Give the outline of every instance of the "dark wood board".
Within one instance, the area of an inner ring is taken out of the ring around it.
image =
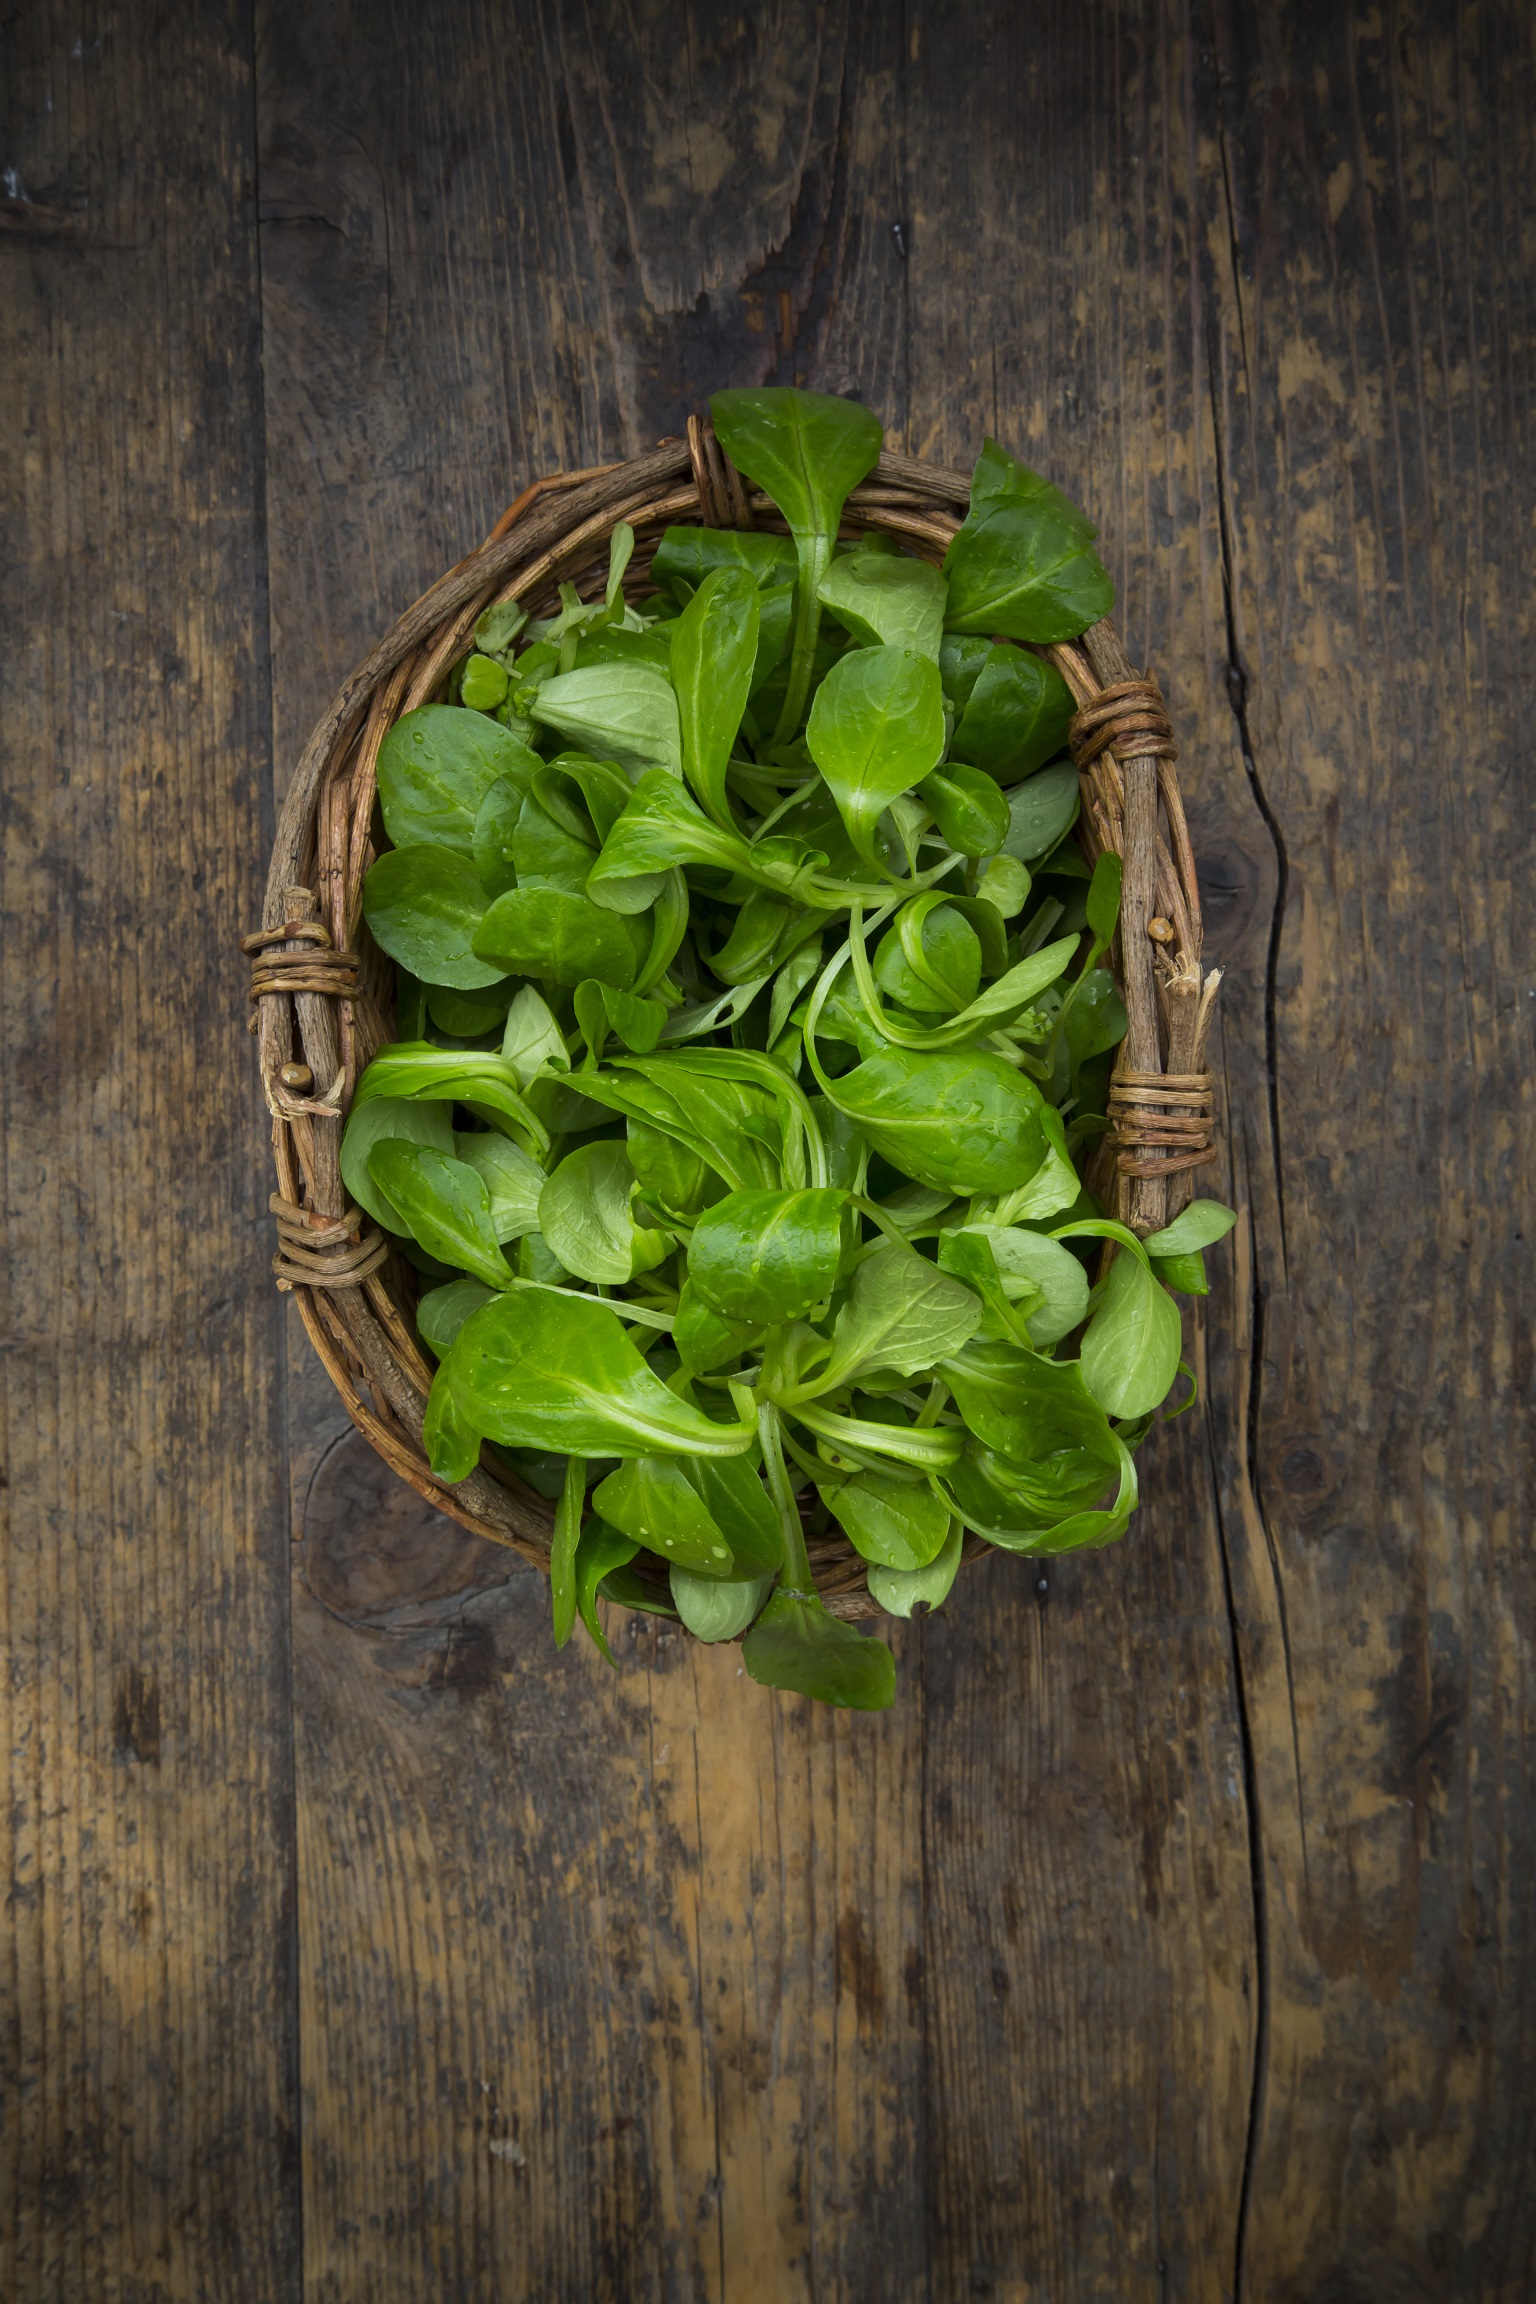
[[[147,25],[29,26],[6,245],[19,447],[4,497],[28,542],[13,623],[41,635],[12,680],[10,1200],[25,1216],[10,1336],[14,1817],[6,2292],[353,2300],[858,2297],[1155,2304],[1517,2304],[1536,2279],[1529,1316],[1532,824],[1518,745],[1528,699],[1533,30],[1523,9],[868,4],[354,7],[257,0],[253,21],[169,6]],[[276,791],[327,695],[376,634],[540,472],[645,448],[721,383],[758,377],[860,392],[911,451],[963,463],[992,429],[1097,512],[1130,649],[1168,688],[1223,990],[1224,1193],[1243,1217],[1192,1337],[1203,1403],[1148,1443],[1136,1530],[1108,1555],[978,1565],[938,1619],[898,1629],[899,1704],[876,1720],[813,1713],[645,1620],[622,1619],[619,1673],[550,1642],[542,1584],[390,1482],[290,1331],[285,1497],[259,1113],[232,1039],[242,995],[231,951],[262,864],[268,632]],[[115,581],[153,639],[104,645],[83,620]],[[66,905],[106,944],[108,999],[59,928]],[[274,1554],[293,1519],[293,1692]]]
[[[267,1274],[268,1135],[241,1047],[247,974],[236,939],[258,903],[271,827],[254,158],[249,33],[235,7],[31,7],[6,22],[0,276],[5,788],[3,1020],[7,1249],[4,1379],[5,1896],[0,2029],[0,2293],[8,2299],[293,2299],[299,2272],[293,1777],[280,1313]]]
[[[1216,1399],[1213,1437],[1230,1515],[1258,1515],[1231,1553],[1257,1800],[1267,2011],[1244,2241],[1249,2288],[1280,2297],[1522,2295],[1532,2286],[1533,1843],[1530,1289],[1533,822],[1521,738],[1530,700],[1531,587],[1506,582],[1528,535],[1534,438],[1525,388],[1533,226],[1531,17],[1523,12],[1430,9],[1225,25],[1213,62],[1215,129],[1230,159],[1212,215],[1213,275],[1232,265],[1215,340],[1238,717],[1252,790],[1284,874],[1244,1149],[1258,1222],[1233,1311],[1251,1322],[1252,1400]],[[1257,1156],[1267,1086],[1269,1157]]]

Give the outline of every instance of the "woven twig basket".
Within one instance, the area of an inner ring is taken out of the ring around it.
[[[413,1333],[416,1273],[344,1196],[339,1165],[340,1130],[359,1074],[393,1034],[391,968],[372,944],[361,916],[363,879],[375,856],[375,767],[383,736],[402,714],[439,696],[488,604],[516,598],[534,615],[556,610],[560,582],[604,581],[612,529],[625,519],[637,534],[625,592],[644,600],[654,546],[669,523],[783,529],[775,509],[726,460],[706,419],[691,419],[686,441],[667,441],[647,456],[536,482],[505,513],[488,541],[432,585],[343,685],[311,736],[284,801],[270,867],[261,932],[244,940],[254,962],[254,1020],[277,1165],[278,1287],[294,1291],[307,1331],[357,1426],[404,1480],[466,1527],[547,1567],[552,1509],[487,1454],[482,1467],[451,1489],[433,1477],[422,1446],[422,1417],[432,1374]],[[1141,1234],[1159,1228],[1189,1200],[1193,1169],[1214,1159],[1205,1045],[1218,975],[1203,975],[1196,870],[1176,781],[1172,733],[1155,680],[1136,674],[1108,620],[1072,644],[1047,649],[1080,705],[1071,738],[1084,789],[1079,835],[1090,861],[1107,847],[1123,856],[1122,926],[1114,964],[1130,1021],[1111,1092],[1113,1132],[1099,1143],[1088,1181]],[[889,451],[847,501],[844,534],[881,529],[921,556],[940,562],[969,502],[969,478]],[[878,1615],[854,1548],[838,1533],[810,1541],[811,1565],[824,1600],[841,1616]]]

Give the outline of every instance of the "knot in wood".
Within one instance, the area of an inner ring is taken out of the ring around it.
[[[1217,1156],[1213,1140],[1214,1081],[1210,1072],[1165,1073],[1124,1069],[1116,1072],[1109,1090],[1109,1111],[1117,1153],[1116,1166],[1123,1175],[1148,1176],[1170,1174],[1215,1163]]]
[[[297,1286],[331,1290],[356,1288],[384,1263],[389,1253],[389,1242],[377,1229],[366,1223],[358,1208],[350,1206],[341,1217],[329,1218],[274,1193],[269,1199],[269,1208],[276,1218],[280,1247],[272,1265],[279,1289],[286,1292]]]
[[[701,523],[706,526],[751,529],[757,525],[750,509],[746,486],[740,473],[721,448],[709,418],[695,414],[687,419],[687,440],[694,478],[698,488]]]
[[[1177,759],[1177,745],[1159,684],[1153,674],[1108,685],[1076,714],[1069,729],[1069,746],[1075,763],[1081,771],[1110,749],[1123,761],[1136,758]]]

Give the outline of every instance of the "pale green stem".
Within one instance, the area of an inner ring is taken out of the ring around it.
[[[780,1518],[784,1550],[779,1588],[810,1598],[816,1597],[802,1522],[786,1468],[780,1440],[778,1415],[770,1402],[759,1407],[758,1424],[768,1490]]]
[[[786,742],[797,731],[808,692],[822,613],[818,587],[831,562],[833,538],[817,533],[796,538],[798,573],[795,628],[788,685],[784,703],[771,742]]]

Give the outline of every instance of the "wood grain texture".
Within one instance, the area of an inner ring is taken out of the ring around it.
[[[311,1491],[299,1598],[306,2125],[306,2292],[317,2296],[781,2296],[817,2279],[876,2294],[881,2259],[918,2277],[922,2253],[915,2143],[923,2035],[913,1994],[916,1716],[887,1725],[781,1704],[742,1677],[738,1649],[698,1650],[665,1625],[625,1619],[617,1679],[589,1647],[553,1652],[543,1578],[421,1507],[355,1439],[341,1441]],[[879,2227],[863,2212],[874,2199],[890,2203]]]
[[[595,1658],[553,1654],[544,1591],[486,1552],[491,1589],[469,1600],[450,1572],[431,1629],[418,1624],[406,1545],[376,1595],[389,1622],[355,1628],[318,1570],[299,1597],[307,2146],[306,2275],[317,2296],[415,2296],[450,2269],[467,2294],[781,2296],[815,2279],[861,2295],[922,2281],[920,1875],[916,1725],[833,1721],[750,1687],[735,1652],[691,1654],[664,1632],[632,1630],[617,1684]],[[618,101],[611,42],[570,12],[532,20],[504,47],[476,11],[403,29],[420,69],[401,78],[385,44],[367,76],[356,35],[294,14],[262,20],[262,129],[278,726],[294,737],[379,615],[347,568],[393,566],[400,605],[537,470],[643,444],[722,372],[659,396],[641,355],[663,324],[633,293],[617,314],[608,298],[623,173],[602,143],[601,103]],[[422,285],[441,276],[443,239],[471,230],[486,253],[481,287],[443,275],[439,322],[497,355],[476,360],[445,410],[431,328],[388,356],[364,332],[392,291],[381,274],[366,298],[345,266],[352,244],[398,251],[402,229],[423,231]],[[450,122],[467,156],[451,197],[399,207],[404,181],[346,239],[303,222],[335,145],[333,106],[412,175]],[[837,109],[843,29],[833,21],[806,83],[797,25],[782,25],[773,111],[803,144]],[[426,495],[422,519],[391,531],[410,501],[378,484],[374,427],[396,413]],[[359,1466],[355,1443],[339,1436],[309,1490],[307,1560],[329,1477]],[[447,414],[459,487],[479,497],[465,526],[441,487]],[[564,120],[582,152],[563,199],[548,197]],[[618,30],[656,60],[670,37],[655,16]],[[317,490],[302,427],[319,427],[336,486]],[[738,276],[761,259],[766,228],[732,255]],[[661,184],[671,215],[687,210],[685,173]],[[505,213],[527,229],[487,239],[487,218]],[[490,443],[479,459],[462,450],[466,425]],[[358,394],[357,360],[370,361],[377,391]],[[645,246],[664,265],[674,252],[658,230]]]
[[[995,2299],[1000,2304],[1523,2304],[1536,2282],[1536,2012],[1530,1423],[1531,810],[1527,792],[1535,31],[1513,0],[984,6],[983,0],[793,0],[721,13],[688,0],[258,4],[29,21],[13,50],[0,265],[14,449],[1,497],[22,542],[9,617],[7,947],[9,1799],[4,2288],[32,2299],[601,2300]],[[374,638],[540,471],[645,449],[719,384],[758,378],[860,392],[909,451],[963,463],[990,429],[1096,510],[1129,644],[1168,690],[1222,1000],[1223,1190],[1243,1216],[1193,1340],[1203,1405],[1147,1444],[1136,1530],[1107,1555],[975,1566],[941,1617],[895,1631],[902,1693],[888,1716],[838,1718],[751,1687],[736,1658],[616,1615],[617,1676],[582,1644],[554,1652],[539,1580],[422,1507],[350,1432],[300,1342],[283,1401],[255,1097],[227,1043],[243,997],[233,952],[264,863],[264,583],[270,581],[276,789],[328,694]],[[274,1570],[293,1523],[295,1680]]]
[[[1217,1446],[1243,1538],[1232,1547],[1263,1843],[1268,2029],[1245,2237],[1245,2291],[1257,2298],[1524,2296],[1536,2272],[1536,2195],[1530,2180],[1533,1993],[1530,1264],[1533,937],[1527,899],[1534,825],[1520,758],[1530,698],[1530,585],[1510,579],[1529,538],[1532,27],[1528,11],[1421,9],[1218,25],[1216,123],[1228,156],[1211,238],[1231,258],[1218,351],[1238,699],[1256,796],[1273,821],[1286,884],[1270,975],[1270,1175],[1244,1281],[1255,1325],[1255,1398],[1217,1403]]]
[[[1233,2292],[1260,2006],[1240,1702],[1234,1671],[1220,1505],[1204,1437],[1194,1419],[1158,1432],[1141,1457],[1145,1500],[1129,1541],[1112,1553],[1047,1563],[1034,1599],[1004,1561],[927,1631],[930,1966],[940,1973],[929,2120],[936,2139],[937,2293],[1221,2300]],[[1226,692],[1220,494],[1190,212],[1200,179],[1200,125],[1189,104],[1190,39],[1175,15],[1055,11],[1047,28],[980,7],[909,12],[904,117],[911,194],[907,280],[911,450],[962,463],[994,432],[1095,511],[1121,594],[1117,617],[1134,659],[1154,664],[1171,700],[1197,855],[1217,836],[1263,855]],[[1223,1005],[1230,1020],[1263,996],[1239,971]],[[1228,1098],[1241,1111],[1249,1074],[1240,1057]],[[971,73],[944,68],[956,51],[979,60]],[[1236,1381],[1247,1384],[1246,1341],[1237,1340]],[[1212,937],[1207,958],[1227,962],[1227,938]]]
[[[235,944],[260,895],[268,757],[250,50],[236,9],[166,5],[125,12],[40,7],[13,15],[5,31],[7,232],[0,239],[0,359],[5,377],[4,850],[5,1361],[5,1757],[0,2292],[18,2301],[291,2299],[298,2283],[290,1717],[278,1313],[265,1272],[265,1137],[237,1057],[246,974]]]

